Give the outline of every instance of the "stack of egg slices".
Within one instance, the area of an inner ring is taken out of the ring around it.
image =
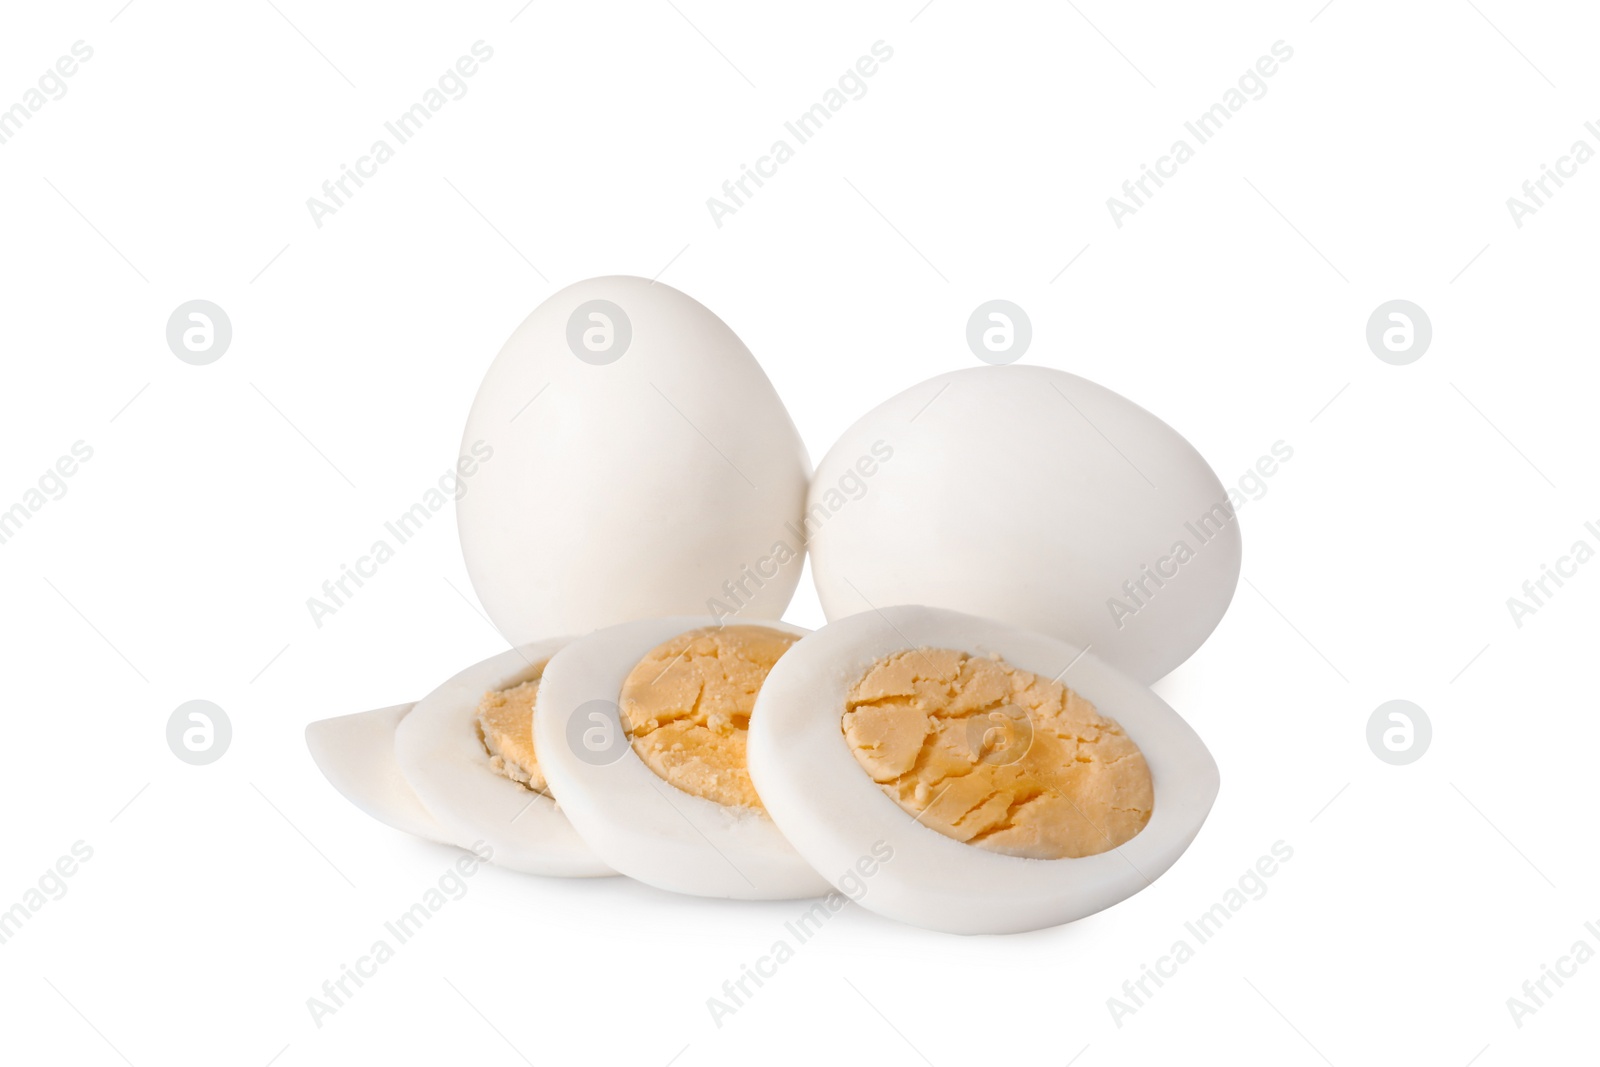
[[[496,865],[547,877],[625,875],[676,893],[743,899],[803,898],[835,892],[892,919],[958,933],[1010,933],[1072,921],[1126,899],[1169,868],[1197,835],[1220,787],[1216,764],[1191,727],[1147,686],[1189,657],[1222,619],[1240,575],[1240,538],[1226,492],[1200,455],[1170,427],[1120,396],[1064,371],[992,365],[944,374],[892,398],[851,426],[814,472],[792,421],[752,354],[720,319],[683,293],[641,278],[610,277],[578,283],[549,298],[517,330],[491,366],[469,417],[462,453],[485,457],[457,506],[463,550],[478,597],[512,649],[458,673],[419,702],[309,724],[306,742],[328,781],[362,810],[396,829],[461,848],[485,842]],[[812,633],[780,621],[809,555],[828,625]]]

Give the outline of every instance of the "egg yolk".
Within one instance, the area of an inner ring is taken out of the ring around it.
[[[1098,714],[1093,704],[1064,685],[1013,667],[998,657],[975,657],[960,651],[924,648],[895,653],[876,662],[850,691],[842,718],[842,731],[858,762],[890,798],[924,825],[955,840],[1009,855],[1045,859],[1085,857],[1110,850],[1133,838],[1147,824],[1155,803],[1150,773],[1142,752],[1117,723]]]
[[[548,785],[535,757],[532,731],[532,717],[539,682],[535,679],[505,689],[486,693],[476,710],[480,738],[490,756],[491,770],[536,792],[545,792]]]
[[[749,718],[758,693],[773,665],[798,640],[798,636],[762,626],[708,627],[684,633],[650,651],[627,676],[619,699],[622,721],[641,760],[662,779],[683,791],[723,805],[764,810],[750,779],[746,763],[746,747]]]

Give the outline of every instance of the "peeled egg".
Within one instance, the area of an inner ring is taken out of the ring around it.
[[[531,707],[520,727],[512,713],[498,719],[508,737],[498,739],[487,734],[483,725],[485,708],[506,710],[506,693],[515,691],[524,705],[544,699],[542,675],[550,658],[566,643],[562,638],[517,647],[474,665],[449,679],[412,708],[395,730],[394,755],[397,766],[421,802],[443,828],[450,843],[476,851],[479,842],[489,845],[494,864],[527,873],[572,877],[604,876],[615,873],[587,847],[547,790],[526,784],[530,772],[537,776],[544,755],[531,747]],[[520,760],[524,767],[507,766],[509,760]]]
[[[633,619],[707,613],[751,619],[779,618],[798,584],[804,557],[803,510],[811,465],[800,436],[767,377],[738,336],[708,309],[670,286],[635,277],[601,277],[573,284],[546,300],[516,329],[489,369],[471,409],[463,440],[458,519],[465,563],[478,596],[497,628],[513,644],[591,630]]]
[[[448,834],[419,800],[399,768],[393,751],[396,729],[415,704],[404,704],[310,723],[305,730],[306,743],[319,769],[340,794],[373,818],[403,832],[441,843],[451,843]]]
[[[1039,366],[1009,365],[965,369],[930,379],[881,404],[848,429],[818,465],[805,515],[815,580],[827,619],[840,619],[881,605],[922,604],[1003,620],[1085,647],[1143,682],[1153,682],[1186,660],[1215,628],[1230,602],[1240,574],[1241,539],[1227,493],[1203,457],[1171,427],[1125,398],[1078,376]]]
[[[713,616],[642,620],[607,628],[573,642],[552,658],[545,671],[534,717],[534,740],[549,783],[571,821],[599,857],[620,872],[657,887],[692,895],[750,899],[779,899],[819,895],[829,888],[783,837],[750,785],[744,752],[748,716],[769,669],[807,631],[776,621],[721,627]]]
[[[1196,836],[1220,788],[1217,766],[1201,740],[1181,717],[1147,687],[1075,645],[999,622],[936,608],[892,606],[835,621],[798,642],[772,669],[757,699],[748,734],[748,771],[767,809],[792,846],[843,893],[871,911],[914,925],[956,933],[1011,933],[1071,922],[1132,896],[1170,868]]]

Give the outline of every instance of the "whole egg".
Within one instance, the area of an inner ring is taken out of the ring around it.
[[[1202,456],[1170,426],[1125,398],[1082,378],[1046,367],[1011,365],[964,369],[925,381],[879,405],[846,431],[817,467],[806,514],[815,582],[829,621],[891,605],[918,604],[1001,620],[1084,647],[1144,683],[1159,679],[1188,658],[1217,626],[1231,599],[1240,574],[1241,538],[1227,493]]]
[[[548,298],[518,327],[491,365],[473,404],[464,434],[457,514],[465,563],[479,599],[503,636],[514,645],[643,618],[690,614],[743,619],[778,619],[801,576],[805,547],[802,517],[811,465],[799,434],[765,373],[733,331],[708,309],[672,287],[643,278],[616,276],[579,281]]]

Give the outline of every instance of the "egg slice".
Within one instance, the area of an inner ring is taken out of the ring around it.
[[[1062,924],[1099,911],[1141,890],[1173,864],[1197,834],[1219,791],[1218,768],[1201,740],[1180,716],[1150,690],[1089,652],[1045,635],[949,610],[902,606],[867,612],[832,623],[797,643],[770,672],[752,715],[748,739],[748,769],[768,811],[794,847],[840,891],[872,911],[911,924],[954,933],[1010,933]]]
[[[398,726],[415,705],[405,704],[309,723],[305,731],[306,744],[318,767],[335,789],[355,806],[382,823],[412,835],[442,843],[451,843],[447,834],[430,812],[424,807],[401,772],[395,758],[395,734]]]
[[[394,732],[395,763],[425,808],[433,815],[452,843],[472,850],[479,841],[490,846],[494,864],[527,873],[572,877],[604,876],[615,873],[587,847],[545,786],[541,769],[544,759],[531,740],[532,708],[543,699],[543,673],[550,658],[567,642],[560,639],[529,644],[491,657],[455,675],[414,706]]]
[[[545,671],[534,721],[534,738],[548,781],[574,826],[601,858],[620,872],[657,887],[700,896],[752,899],[783,899],[824,894],[829,886],[791,847],[763,808],[745,767],[745,737],[750,711],[769,671],[807,631],[779,622],[719,626],[713,617],[682,617],[626,622],[575,641],[553,657]]]
[[[925,604],[1010,622],[1085,647],[1147,684],[1168,673],[1194,652],[1222,619],[1240,575],[1241,538],[1229,495],[1201,455],[1170,426],[1126,398],[1080,377],[1046,367],[1013,365],[968,368],[932,378],[882,403],[847,430],[818,465],[805,515],[815,582],[828,620],[892,604]]]
[[[705,306],[667,285],[636,277],[600,277],[576,283],[547,298],[517,327],[489,368],[473,403],[462,440],[456,508],[466,568],[487,614],[511,644],[644,618],[712,612],[745,620],[781,617],[800,579],[804,554],[803,512],[811,465],[797,430],[763,369],[733,331]]]

